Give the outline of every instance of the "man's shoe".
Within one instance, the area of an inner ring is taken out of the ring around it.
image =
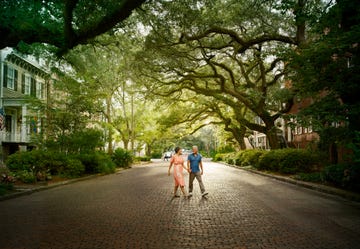
[[[203,194],[202,192],[202,197],[206,197],[204,196],[208,195],[208,192],[204,192]]]
[[[188,197],[191,197],[192,196],[192,192],[189,192]]]

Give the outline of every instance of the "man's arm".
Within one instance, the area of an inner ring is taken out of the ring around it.
[[[201,176],[203,173],[203,168],[202,161],[200,161],[199,164],[201,171]]]

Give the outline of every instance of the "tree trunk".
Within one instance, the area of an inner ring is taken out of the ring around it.
[[[129,145],[129,141],[130,140],[126,139],[121,140],[123,141],[125,151],[126,150],[128,150]]]
[[[270,149],[277,149],[281,148],[279,138],[277,132],[277,128],[275,125],[273,120],[271,119],[262,118],[266,126],[266,131],[265,133],[267,137],[269,143]]]
[[[246,128],[245,126],[240,126],[240,127],[236,129],[236,134],[235,138],[239,145],[241,150],[246,150],[245,138]]]
[[[106,101],[106,109],[107,123],[110,124],[111,124],[112,120],[111,119],[111,98],[107,98]],[[112,144],[113,140],[113,132],[111,128],[109,128],[108,131],[108,140],[107,138],[108,144],[108,154],[112,154],[113,152],[113,148]]]

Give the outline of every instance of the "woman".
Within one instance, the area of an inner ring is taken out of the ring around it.
[[[177,191],[179,186],[185,198],[187,195],[184,188],[185,187],[185,183],[183,173],[183,169],[187,170],[184,164],[184,160],[182,156],[182,152],[180,148],[181,147],[176,147],[175,150],[175,154],[171,157],[168,172],[169,177],[170,175],[170,170],[173,165],[174,165],[174,167],[173,171],[175,184],[174,189],[174,197],[179,197],[179,195],[177,195]]]

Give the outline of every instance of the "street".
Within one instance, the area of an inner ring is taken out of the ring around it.
[[[135,167],[115,174],[103,176],[0,202],[0,249],[9,249],[58,249],[84,248],[88,249],[127,248],[131,249],[160,248],[214,248],[263,249],[300,248],[353,249],[360,248],[360,204],[286,183],[238,169],[211,162],[204,162],[204,170],[203,181],[209,194],[207,198],[201,198],[198,182],[194,180],[194,196],[190,198],[173,198],[173,176],[167,176],[168,162],[159,162]]]

